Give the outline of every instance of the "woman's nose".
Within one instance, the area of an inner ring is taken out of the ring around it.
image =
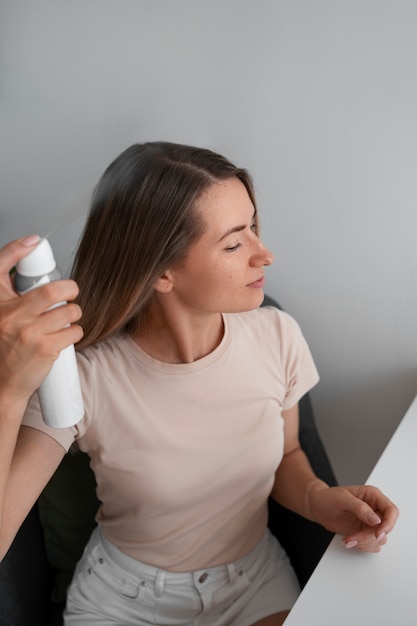
[[[274,256],[272,252],[258,239],[258,248],[253,256],[253,264],[261,266],[268,266],[272,264],[274,260]]]
[[[274,262],[275,258],[273,254],[269,249],[265,247],[265,253],[266,253],[264,265],[267,266],[271,265]]]

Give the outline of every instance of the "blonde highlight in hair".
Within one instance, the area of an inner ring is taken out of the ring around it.
[[[203,234],[204,225],[195,206],[203,191],[211,185],[235,176],[243,182],[254,205],[255,201],[251,177],[246,170],[238,168],[222,156],[210,150],[165,142],[154,142],[133,145],[116,158],[105,171],[95,190],[90,211],[75,258],[72,274],[80,289],[78,301],[83,311],[81,322],[85,335],[78,345],[78,350],[119,332],[131,333],[145,322],[147,306],[152,298],[155,282],[166,270],[184,259],[192,243]]]

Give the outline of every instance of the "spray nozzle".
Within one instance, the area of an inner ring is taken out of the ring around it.
[[[17,271],[20,275],[29,277],[38,276],[51,273],[56,268],[56,264],[52,249],[47,239],[43,238],[33,251],[19,261],[16,267]]]

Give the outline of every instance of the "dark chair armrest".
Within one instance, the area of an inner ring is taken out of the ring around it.
[[[9,626],[38,626],[48,624],[50,598],[52,579],[51,570],[46,555],[42,530],[39,521],[36,505],[31,511],[24,522],[7,554],[0,564],[0,623]]]
[[[269,498],[269,526],[272,532],[278,539],[286,551],[296,572],[301,588],[305,585],[334,535],[318,525],[283,507]],[[338,484],[316,427],[311,402],[307,393],[299,403],[300,411],[300,443],[308,458],[313,469],[317,476],[332,486]]]

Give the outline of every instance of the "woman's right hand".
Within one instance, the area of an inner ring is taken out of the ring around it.
[[[78,296],[78,286],[73,280],[59,280],[45,285],[19,296],[14,289],[13,282],[9,272],[19,260],[31,252],[41,240],[37,235],[12,241],[0,250],[0,397],[7,402],[26,402],[35,389],[37,389],[49,371],[62,349],[80,340],[83,334],[81,327],[73,323],[80,319],[82,313],[80,307],[70,301]],[[54,305],[64,300],[70,303],[48,310]]]

